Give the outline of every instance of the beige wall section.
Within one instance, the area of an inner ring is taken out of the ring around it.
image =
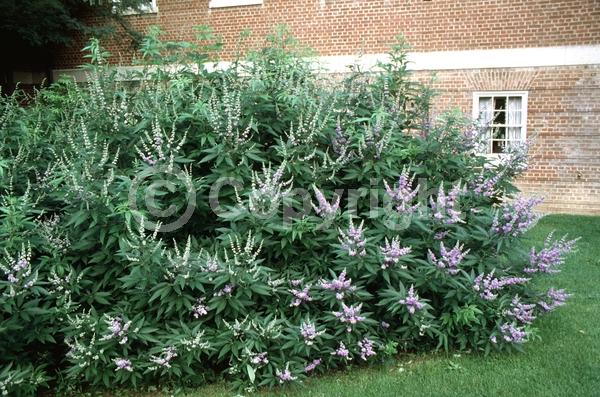
[[[584,65],[582,66],[446,71],[436,72],[437,78],[433,85],[440,93],[434,104],[434,112],[441,112],[453,107],[458,107],[467,114],[471,114],[473,103],[473,92],[498,90],[515,91],[528,91],[528,137],[535,137],[530,168],[517,184],[527,194],[540,194],[545,196],[545,203],[541,208],[547,211],[592,214],[600,214],[600,65]],[[421,80],[429,79],[430,72],[416,72],[416,77]]]

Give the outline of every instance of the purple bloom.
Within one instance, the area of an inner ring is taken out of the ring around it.
[[[290,291],[294,297],[294,298],[290,306],[298,307],[301,303],[305,302],[309,302],[313,300],[309,292],[311,286],[310,285],[306,285],[302,290],[292,289]]]
[[[6,275],[7,281],[11,284],[9,296],[16,296],[18,293],[16,288],[19,286],[24,289],[32,287],[37,280],[37,273],[33,272],[31,264],[31,247],[26,248],[24,246],[16,259],[12,259],[7,255],[6,265],[0,264],[0,270]]]
[[[227,296],[231,296],[232,293],[235,287],[233,284],[226,284],[221,290],[216,292],[215,295],[217,297]]]
[[[540,272],[545,273],[557,273],[561,271],[556,268],[564,263],[564,257],[573,250],[574,246],[578,239],[567,241],[565,235],[559,240],[552,243],[552,239],[553,233],[550,233],[545,241],[544,248],[537,252],[534,247],[531,248],[530,257],[530,262],[529,267],[525,268],[523,272],[530,273]]]
[[[415,212],[419,206],[419,204],[412,204],[419,190],[419,184],[413,190],[412,186],[416,175],[410,177],[407,170],[404,168],[400,174],[397,186],[393,190],[384,179],[384,184],[387,194],[390,198],[397,212],[402,215],[409,215]]]
[[[345,232],[340,229],[339,230],[340,235],[339,240],[343,249],[347,251],[348,255],[353,257],[357,255],[362,256],[366,256],[365,244],[366,246],[366,239],[363,234],[364,219],[357,228],[350,219],[350,224],[348,230]]]
[[[464,191],[459,182],[446,194],[443,187],[443,182],[440,186],[435,202],[431,196],[430,199],[430,204],[434,219],[439,222],[446,224],[453,224],[463,222],[460,218],[461,213],[457,208],[457,199]]]
[[[414,293],[414,287],[412,284],[405,299],[398,300],[400,304],[405,305],[410,314],[413,315],[417,311],[423,309],[424,305],[423,303],[419,301],[419,295]]]
[[[116,367],[115,371],[124,370],[131,372],[133,371],[133,369],[131,361],[123,358],[118,358],[113,360],[114,364],[115,362]]]
[[[293,279],[295,280],[290,280],[290,285],[294,287],[297,287],[301,285],[302,284],[304,280],[302,279]]]
[[[331,354],[336,356],[341,357],[348,360],[352,360],[352,359],[349,355],[349,351],[345,346],[343,342],[339,342],[339,347],[333,352]]]
[[[540,217],[533,212],[533,208],[544,200],[538,197],[527,198],[519,197],[511,203],[507,202],[502,203],[499,213],[494,217],[492,225],[492,231],[498,234],[516,237],[527,231]]]
[[[509,323],[501,324],[500,330],[505,341],[511,343],[515,343],[519,344],[525,342],[528,336],[527,332],[523,330],[523,328],[515,326]]]
[[[170,363],[177,355],[175,347],[172,346],[165,348],[162,353],[161,356],[151,356],[151,357],[150,361],[162,367],[168,368],[172,367]]]
[[[256,171],[252,173],[252,187],[249,196],[248,207],[252,213],[267,214],[273,211],[279,204],[281,200],[287,196],[291,189],[292,180],[284,181],[282,179],[285,168],[287,164],[285,159],[274,173],[270,165],[267,167],[263,165],[262,176]]]
[[[146,163],[151,166],[154,166],[157,162],[150,153],[147,154],[140,151],[139,153],[142,160],[143,161]]]
[[[408,254],[412,251],[412,247],[400,247],[400,242],[398,238],[394,237],[390,243],[386,237],[385,241],[385,245],[379,248],[384,257],[384,262],[381,267],[383,269],[387,268],[398,263],[402,257]]]
[[[556,290],[554,288],[550,288],[547,292],[546,299],[539,302],[538,304],[545,312],[549,312],[560,306],[564,305],[566,301],[571,295],[566,293],[564,289]]]
[[[334,316],[340,320],[340,322],[348,324],[347,331],[350,332],[352,331],[352,326],[364,320],[366,317],[359,315],[362,307],[362,302],[356,306],[348,306],[342,302],[343,311],[337,312],[333,312]]]
[[[199,298],[197,301],[196,306],[195,304],[192,308],[192,312],[195,319],[197,319],[202,316],[207,315],[208,311],[208,307],[204,304],[205,298]]]
[[[307,322],[303,322],[300,327],[300,333],[304,339],[305,344],[309,346],[313,344],[316,338],[324,333],[324,331],[317,331],[316,327],[313,323]]]
[[[493,176],[488,178],[484,177],[483,173],[481,173],[475,177],[475,178],[470,184],[470,190],[479,195],[486,197],[491,197],[495,195],[496,191],[495,187],[501,177],[499,173]]]
[[[365,361],[370,357],[376,355],[376,354],[373,348],[373,342],[366,338],[365,338],[357,343],[360,350],[360,355],[361,359]]]
[[[266,352],[263,352],[255,354],[251,357],[250,362],[254,365],[265,365],[269,363]]]
[[[204,271],[212,273],[217,272],[219,269],[219,263],[216,253],[214,257],[208,256],[205,266],[203,267],[203,271]]]
[[[276,370],[276,374],[280,383],[291,382],[297,379],[297,377],[294,377],[290,371],[289,368],[285,367],[287,368],[283,371]]]
[[[469,252],[470,250],[463,251],[465,245],[462,245],[457,241],[456,245],[450,250],[447,249],[442,241],[440,248],[440,258],[438,259],[432,251],[428,249],[428,254],[429,260],[433,263],[439,268],[446,271],[449,274],[454,275],[459,272],[458,266],[460,263]]]
[[[344,269],[337,278],[335,278],[330,282],[323,280],[320,281],[321,288],[335,292],[336,292],[336,297],[338,300],[342,300],[346,291],[352,291],[355,289],[351,285],[351,279],[346,279],[346,270]]]
[[[481,298],[489,301],[496,299],[497,295],[494,291],[497,291],[507,286],[519,284],[523,284],[531,280],[527,278],[509,277],[500,279],[493,277],[494,271],[486,275],[481,273],[474,281],[473,289],[480,293]]]
[[[535,304],[525,304],[521,302],[519,297],[517,294],[513,299],[511,303],[511,308],[505,313],[509,316],[514,318],[522,323],[527,324],[532,323],[535,318],[533,312],[536,306]]]
[[[345,155],[347,151],[348,147],[348,140],[340,124],[339,120],[338,120],[335,131],[334,137],[331,142],[334,153],[341,157]]]
[[[450,232],[448,231],[439,231],[441,232],[437,232],[434,236],[434,239],[437,240],[442,240],[449,235]]]
[[[320,358],[314,360],[305,367],[304,370],[305,373],[309,373],[313,371],[318,365],[320,365],[322,360]]]
[[[108,325],[108,329],[110,332],[110,334],[104,336],[101,340],[110,340],[114,338],[119,339],[119,344],[125,344],[128,340],[128,332],[132,322],[130,321],[125,322],[119,317],[113,318],[108,315],[105,321]]]
[[[336,194],[336,199],[330,204],[326,199],[322,192],[317,188],[313,186],[315,193],[316,199],[317,197],[318,206],[311,204],[317,214],[324,218],[328,218],[332,217],[336,214],[339,209],[340,201],[340,196]]]

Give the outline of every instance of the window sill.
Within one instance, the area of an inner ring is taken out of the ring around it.
[[[243,6],[262,5],[264,0],[209,0],[209,9],[216,8],[236,7]]]
[[[121,0],[113,0],[114,5],[112,10],[115,14],[120,8],[121,15],[126,16],[139,15],[154,14],[158,14],[158,7],[157,0],[153,0],[147,1],[141,4],[136,8],[123,8],[119,7]]]
[[[155,14],[159,13],[157,8],[147,8],[149,9],[145,9],[135,10],[131,9],[123,10],[122,15],[127,16],[139,16],[144,15]]]

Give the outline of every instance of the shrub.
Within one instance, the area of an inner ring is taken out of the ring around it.
[[[18,94],[0,99],[0,137],[0,244],[3,252],[0,306],[1,362],[0,389],[7,394],[29,394],[52,378],[61,387],[95,385],[132,387],[154,384],[193,386],[224,377],[242,389],[296,382],[315,372],[380,359],[401,350],[468,349],[479,352],[517,349],[534,334],[533,318],[564,303],[568,295],[561,290],[535,291],[529,277],[561,265],[573,242],[561,240],[529,255],[519,238],[535,222],[534,199],[519,198],[511,181],[524,167],[523,148],[512,148],[498,163],[476,153],[481,134],[457,112],[429,120],[430,90],[410,80],[403,42],[393,47],[389,61],[373,72],[354,70],[341,78],[325,79],[284,30],[272,36],[266,48],[222,71],[202,67],[208,54],[183,43],[161,43],[155,30],[144,43],[142,72],[123,78],[104,66],[107,54],[95,40],[90,43],[89,82],[83,87],[64,79],[41,91],[24,107]],[[169,63],[175,59],[188,60],[175,70]]]

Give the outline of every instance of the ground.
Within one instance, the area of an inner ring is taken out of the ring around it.
[[[532,244],[541,244],[550,231],[556,230],[559,235],[568,233],[570,237],[581,236],[576,252],[570,255],[563,271],[559,274],[538,278],[537,284],[543,288],[554,286],[567,289],[573,295],[567,305],[540,319],[536,324],[539,328],[539,339],[527,344],[524,353],[480,355],[472,354],[437,354],[405,355],[388,364],[359,369],[355,368],[308,380],[301,385],[291,388],[260,392],[258,396],[324,396],[328,397],[443,396],[600,396],[600,217],[552,215],[543,218],[526,237]],[[189,397],[217,397],[234,395],[225,384],[216,384],[184,394]]]

